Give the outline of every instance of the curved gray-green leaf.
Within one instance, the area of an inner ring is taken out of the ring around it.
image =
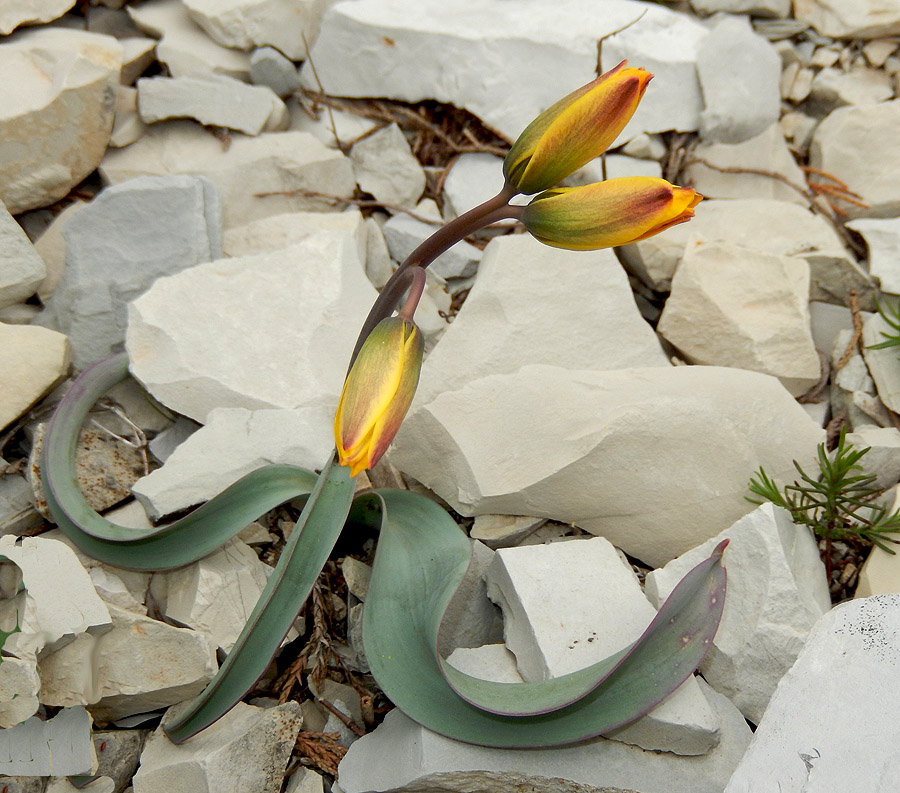
[[[535,747],[565,744],[600,735],[642,716],[678,687],[702,661],[714,637],[724,604],[725,572],[721,564],[724,543],[680,582],[640,640],[616,656],[574,673],[542,683],[503,684],[479,680],[444,665],[436,649],[440,620],[470,561],[470,542],[449,516],[432,501],[408,492],[380,491],[361,498],[380,501],[382,513],[381,533],[364,613],[364,644],[371,671],[387,696],[410,717],[436,732],[463,741],[494,747]]]
[[[82,551],[104,562],[123,568],[139,570],[163,570],[185,565],[214,551],[248,524],[279,504],[310,493],[318,477],[311,472],[291,465],[269,466],[250,473],[186,517],[167,525],[147,530],[140,530],[118,525],[103,518],[88,503],[77,484],[75,455],[80,428],[96,400],[128,375],[128,357],[123,353],[100,361],[82,372],[63,397],[47,428],[41,466],[41,475],[48,506],[58,526]]]
[[[180,743],[210,725],[234,706],[252,687],[265,671],[295,619],[332,550],[344,525],[353,497],[355,480],[350,477],[348,468],[328,461],[256,605],[235,644],[216,675],[207,687],[176,720],[164,724],[164,729],[173,742]]]

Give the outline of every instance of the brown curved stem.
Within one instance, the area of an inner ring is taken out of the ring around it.
[[[517,208],[509,206],[509,201],[518,191],[506,184],[497,195],[444,225],[421,244],[404,260],[388,281],[375,301],[362,327],[350,360],[351,367],[368,335],[379,322],[392,314],[403,295],[410,285],[408,270],[412,267],[425,268],[450,247],[470,234],[494,222],[515,216]]]

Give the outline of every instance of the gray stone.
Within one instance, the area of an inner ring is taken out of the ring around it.
[[[141,295],[157,278],[221,256],[221,210],[215,187],[205,179],[187,176],[160,177],[141,177],[106,189],[88,206],[67,223],[64,231],[67,265],[61,282],[49,301],[42,323],[53,321],[71,340],[75,365],[83,367],[110,354],[125,338],[127,302]]]
[[[657,327],[658,332],[693,364],[727,366],[766,373],[777,377],[794,396],[802,395],[820,379],[820,363],[810,331],[809,303],[809,265],[799,257],[773,255],[734,245],[699,242],[688,248],[672,282],[672,289]]]
[[[24,414],[67,375],[71,361],[70,346],[66,335],[45,328],[23,325],[9,325],[0,323],[0,422],[0,430]]]
[[[843,181],[870,206],[863,208],[847,203],[838,203],[851,218],[862,217],[888,218],[900,216],[900,139],[894,133],[900,123],[900,99],[869,105],[851,106],[835,109],[816,129],[810,149],[810,165],[823,170]]]
[[[163,464],[180,445],[186,441],[191,435],[199,429],[201,425],[183,416],[178,416],[173,424],[162,431],[148,443],[148,447],[154,458]]]
[[[97,773],[114,780],[114,793],[121,793],[129,786],[140,761],[140,754],[146,735],[146,731],[134,729],[99,730],[92,733],[98,764]]]
[[[812,214],[808,209],[772,199],[735,199],[731,200],[704,200],[696,208],[694,218],[688,223],[677,225],[656,236],[622,247],[620,251],[625,265],[656,291],[668,291],[671,287],[671,280],[691,238],[696,237],[712,242],[725,242],[776,255],[800,256],[809,260],[818,257],[845,261],[849,267],[851,260],[834,228],[821,216]],[[846,290],[841,297],[846,300]]]
[[[193,20],[215,41],[224,46],[245,50],[262,45],[270,45],[277,48],[289,58],[299,60],[307,58],[306,44],[314,41],[318,32],[322,14],[329,3],[318,0],[231,0],[225,4],[219,0],[185,0],[184,4]]]
[[[900,8],[892,3],[884,3],[879,0],[855,0],[851,4],[840,0],[794,0],[794,15],[797,20],[810,24],[822,35],[838,38],[863,39],[871,39],[900,34]]]
[[[211,726],[179,745],[172,744],[160,727],[150,735],[141,755],[141,764],[133,781],[135,793],[197,793],[200,789],[220,793],[278,793],[281,789],[284,772],[301,725],[297,702],[288,702],[269,709],[239,703]],[[165,718],[171,718],[174,711],[170,711]]]
[[[549,7],[533,0],[513,15],[503,0],[428,0],[411,7],[407,3],[367,0],[336,4],[327,11],[311,55],[323,89],[331,95],[388,97],[413,102],[431,98],[465,108],[512,140],[543,110],[595,76],[597,65],[597,40],[604,39],[602,68],[607,69],[627,57],[656,75],[633,119],[621,136],[622,143],[638,133],[697,129],[702,102],[694,64],[698,46],[708,32],[698,22],[660,6],[615,0],[605,2],[602,15],[591,0],[564,0]],[[320,91],[308,63],[302,71],[303,85]],[[354,53],[354,69],[346,68],[347,52]],[[484,80],[485,69],[490,69],[491,80]]]
[[[655,160],[641,159],[620,154],[608,154],[601,158],[596,158],[574,173],[563,182],[567,186],[578,186],[615,178],[642,176],[661,178],[662,170],[660,163]]]
[[[511,547],[517,545],[546,523],[546,519],[526,516],[498,515],[485,514],[477,516],[474,520],[470,535],[474,539],[481,541],[490,548]]]
[[[874,486],[886,490],[900,481],[900,432],[894,427],[858,427],[846,436],[848,443],[852,443],[859,450],[870,448],[861,463],[867,474],[876,475]]]
[[[488,597],[485,577],[493,561],[494,551],[473,539],[471,560],[465,575],[447,608],[439,637],[439,652],[443,655],[448,655],[455,649],[476,647],[502,640],[504,627],[500,611]]]
[[[250,57],[250,79],[254,84],[267,86],[283,99],[291,95],[300,87],[299,71],[296,66],[278,50],[268,45],[254,50]]]
[[[324,787],[322,776],[311,769],[300,766],[292,773],[287,782],[284,793],[323,793]]]
[[[779,82],[781,73],[781,61],[771,44],[752,30],[748,17],[722,17],[714,24],[709,35],[700,46],[697,56],[697,70],[704,98],[705,108],[700,117],[700,133],[705,140],[727,143],[739,143],[760,134],[779,120],[780,108]]]
[[[0,202],[0,308],[12,305],[28,298],[36,292],[39,285],[44,279],[47,273],[47,268],[40,256],[35,250],[24,231]]]
[[[9,534],[19,535],[43,523],[43,518],[34,508],[31,501],[31,488],[26,478],[19,474],[0,474],[0,535]],[[7,464],[0,457],[0,472]]]
[[[215,648],[204,635],[188,629],[174,627],[141,615],[109,606],[114,628],[98,638],[86,633],[51,654],[41,657],[38,667],[42,682],[41,699],[44,704],[55,706],[87,705],[95,720],[107,722],[169,706],[194,697],[203,690],[216,671]]]
[[[670,366],[654,333],[638,313],[626,276],[612,251],[576,252],[546,247],[526,234],[493,239],[485,250],[478,276],[462,309],[424,363],[416,402],[421,405],[444,391],[454,390],[485,375],[513,372],[525,364],[545,363],[570,369],[612,370],[635,366]],[[481,351],[473,360],[472,350]]]
[[[351,195],[355,185],[350,161],[339,152],[329,150],[311,135],[298,132],[263,133],[255,138],[234,134],[226,151],[217,138],[193,122],[173,121],[152,125],[141,139],[126,148],[108,151],[99,169],[105,181],[114,184],[142,175],[188,174],[204,176],[216,185],[222,205],[224,228],[228,228],[261,218],[293,211],[333,209],[332,205],[322,199],[305,197],[290,191],[310,189],[337,195]],[[261,195],[280,191],[288,193],[284,195]]]
[[[416,205],[425,187],[425,174],[417,159],[413,156],[406,138],[395,122],[361,140],[353,146],[350,153],[356,179],[361,189],[373,195],[377,200],[385,203],[411,207]]]
[[[496,155],[484,152],[462,153],[452,166],[444,182],[443,190],[445,215],[458,216],[480,204],[497,194],[503,186],[502,159]],[[447,201],[452,207],[452,212],[448,212]]]
[[[359,793],[371,791],[450,791],[461,793],[494,788],[495,774],[509,773],[520,776],[520,784],[548,793],[586,793],[599,793],[611,786],[639,790],[643,793],[719,793],[745,750],[752,734],[742,716],[726,698],[704,686],[704,692],[722,722],[722,738],[717,748],[705,756],[682,757],[666,753],[649,752],[615,741],[599,738],[575,746],[536,750],[510,750],[479,747],[454,741],[422,728],[395,708],[375,731],[355,742],[339,766],[338,780],[343,793]],[[498,791],[518,791],[524,788],[511,786],[508,777],[500,776]]]
[[[192,20],[186,7],[180,0],[152,0],[138,5],[128,4],[126,9],[134,22],[141,30],[160,40],[156,48],[157,57],[173,77],[204,73],[222,74],[240,79],[247,76],[250,68],[249,57],[246,53],[222,46],[214,41]]]
[[[4,2],[0,7],[0,34],[4,35],[8,34],[21,25],[48,22],[58,18],[64,14],[75,4],[75,0],[19,0],[15,2]]]
[[[355,597],[360,601],[365,601],[368,591],[369,582],[371,577],[372,568],[368,565],[352,557],[347,556],[342,563],[342,571],[349,593]]]
[[[726,786],[725,793],[753,793],[761,789],[779,789],[784,793],[829,793],[840,790],[890,793],[895,785],[897,724],[893,716],[900,704],[898,697],[900,661],[897,638],[900,627],[900,595],[883,595],[842,603],[823,615],[816,624],[792,668],[779,683],[749,748]],[[848,759],[861,756],[871,758],[871,762],[852,762]]]
[[[202,74],[176,78],[160,77],[142,78],[137,81],[139,115],[146,124],[173,118],[193,118],[202,124],[224,127],[255,136],[264,131],[276,131],[287,127],[289,119],[286,106],[268,86],[250,85],[223,75]]]
[[[44,721],[35,716],[11,729],[0,730],[0,754],[4,759],[4,772],[13,775],[41,776],[90,774],[96,767],[97,761],[91,739],[91,717],[82,707],[62,709],[54,718]]]
[[[366,262],[369,237],[365,221],[357,208],[353,207],[343,212],[293,212],[265,217],[226,230],[224,235],[223,254],[229,257],[244,256],[263,252],[284,249],[321,231],[349,231],[356,240],[360,261]]]
[[[793,459],[808,467],[823,433],[775,378],[757,373],[719,367],[663,367],[606,371],[569,370],[547,365],[527,365],[512,373],[486,376],[413,407],[389,452],[392,464],[433,490],[463,515],[494,513],[550,517],[605,537],[631,555],[656,567],[715,535],[752,509],[744,498],[749,477],[761,464],[775,479],[794,476]]]
[[[417,214],[434,218],[435,224],[427,223],[405,214],[398,214],[388,220],[382,227],[385,241],[394,260],[401,262],[420,244],[434,233],[443,224],[433,200],[425,200],[415,207]],[[482,255],[482,251],[465,241],[460,241],[439,256],[428,269],[445,279],[467,277],[475,274]]]
[[[335,409],[358,328],[352,317],[365,318],[376,295],[358,258],[356,243],[348,233],[323,232],[281,251],[214,261],[159,280],[147,293],[130,305],[127,347],[132,363],[132,372],[157,399],[178,412],[204,423],[213,407],[276,408]],[[217,356],[208,355],[209,339],[215,339]]]
[[[131,490],[154,519],[203,503],[245,475],[267,464],[290,464],[312,469],[320,467],[334,444],[332,425],[337,396],[318,399],[309,406],[296,409],[280,409],[212,408],[205,418],[206,424],[178,447],[162,466],[136,482]]]
[[[112,37],[70,29],[41,28],[18,33],[11,42],[0,45],[0,73],[16,77],[5,81],[0,100],[0,138],[5,142],[0,157],[0,199],[11,214],[47,205],[64,196],[97,167],[107,147],[113,123],[115,90],[118,84],[122,55],[122,46]]]
[[[69,220],[82,209],[87,206],[87,201],[77,200],[70,204],[54,218],[41,236],[35,240],[34,248],[44,261],[48,272],[38,288],[38,295],[41,301],[45,304],[57,287],[62,278],[65,267],[65,240],[61,230]]]
[[[130,145],[135,142],[146,132],[147,126],[142,120],[138,111],[138,92],[136,88],[124,86],[119,86],[116,95],[115,120],[109,143],[111,148],[122,148]]]
[[[793,523],[788,512],[769,504],[763,504],[717,536],[647,575],[645,592],[657,609],[685,574],[709,555],[723,539],[731,540],[723,558],[729,579],[723,616],[711,649],[701,665],[701,672],[711,685],[730,698],[748,719],[758,724],[779,681],[802,650],[805,638],[817,620],[831,606],[823,564],[819,556],[816,540],[808,529]]]
[[[849,221],[846,226],[864,237],[868,250],[869,272],[879,279],[882,291],[900,296],[900,262],[896,253],[900,248],[900,217],[885,219],[860,219]]]
[[[802,191],[806,190],[804,175],[790,153],[778,123],[773,123],[770,127],[753,137],[736,144],[714,143],[697,145],[692,159],[703,160],[712,165],[712,168],[700,162],[693,162],[685,167],[685,178],[691,181],[694,187],[706,197],[713,198],[744,199],[749,198],[774,199],[808,206],[808,200],[790,184]],[[739,168],[771,171],[786,179],[789,184],[776,177],[754,173],[739,173],[717,170]]]

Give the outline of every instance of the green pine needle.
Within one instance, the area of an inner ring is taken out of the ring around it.
[[[818,445],[817,455],[820,472],[817,478],[810,477],[794,460],[800,479],[780,489],[761,467],[748,484],[750,492],[760,498],[746,497],[751,503],[761,504],[768,501],[789,511],[795,524],[808,526],[818,537],[829,540],[839,540],[855,536],[863,538],[891,554],[897,553],[886,544],[899,544],[899,540],[888,538],[888,534],[900,533],[900,511],[889,514],[884,506],[872,503],[884,491],[875,485],[876,477],[866,473],[859,461],[871,448],[856,449],[847,441],[842,427],[837,448],[831,456],[826,452],[824,443]],[[881,346],[900,346],[900,335],[895,344]]]

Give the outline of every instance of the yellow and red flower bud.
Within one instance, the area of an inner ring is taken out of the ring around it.
[[[555,186],[576,170],[601,154],[611,145],[633,115],[652,75],[643,69],[626,67],[627,61],[622,61],[619,65],[562,99],[538,116],[521,134],[507,155],[502,169],[507,183],[521,193],[532,194]]]
[[[613,179],[580,187],[549,190],[538,195],[523,209],[519,219],[536,239],[551,246],[575,250],[588,250],[623,245],[650,237],[673,225],[689,220],[703,196],[691,189],[675,186],[660,178],[646,177],[629,177]]]
[[[335,418],[334,431],[340,464],[351,468],[351,477],[374,465],[385,452],[399,428],[413,398],[418,381],[424,350],[422,334],[414,323],[398,317],[390,317],[379,322],[366,339],[346,379]]]

